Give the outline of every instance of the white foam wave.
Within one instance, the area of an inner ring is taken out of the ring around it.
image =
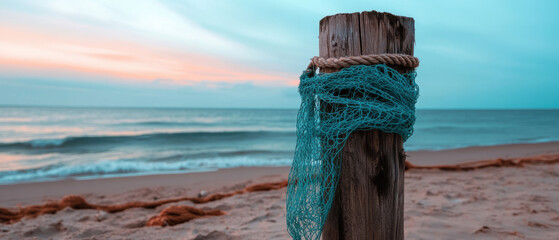
[[[127,160],[114,161],[102,161],[87,163],[68,165],[54,165],[38,169],[18,171],[10,171],[0,172],[0,184],[6,184],[18,182],[56,180],[68,178],[97,178],[107,176],[145,175],[154,174],[184,172],[196,172],[212,170],[224,168],[256,166],[287,166],[291,163],[292,159],[277,159],[273,160],[267,159],[258,159],[242,156],[240,157],[187,160],[178,162],[143,162]]]

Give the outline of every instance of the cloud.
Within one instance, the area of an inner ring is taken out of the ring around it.
[[[559,16],[554,12],[558,4],[553,1],[542,1],[537,4],[527,1],[436,1],[390,0],[341,2],[315,1],[255,1],[249,0],[227,1],[156,1],[62,0],[42,1],[22,0],[0,2],[0,77],[13,77],[24,82],[31,76],[55,83],[57,79],[67,79],[56,86],[77,84],[84,86],[89,83],[102,84],[104,91],[119,91],[134,95],[137,87],[145,88],[142,93],[156,99],[161,98],[160,104],[202,104],[226,107],[230,99],[244,99],[232,102],[230,106],[282,105],[296,108],[296,103],[285,99],[298,99],[295,86],[299,76],[311,57],[318,54],[318,23],[322,17],[338,13],[377,10],[415,18],[416,54],[422,62],[417,72],[421,90],[418,107],[434,108],[559,107],[558,95],[553,92],[559,85],[555,78],[554,68],[559,62]],[[35,94],[10,85],[15,92],[4,90],[3,102],[13,102],[8,96],[21,100],[23,94]],[[125,104],[136,104],[130,99],[136,99],[139,104],[153,104],[140,97],[131,96]],[[106,99],[91,97],[89,105],[108,104]],[[0,81],[0,89],[8,89],[7,85]],[[58,98],[56,94],[42,94],[46,97]],[[81,97],[65,92],[66,96]]]
[[[128,1],[124,0],[120,1],[102,0],[81,0],[78,5],[74,0],[54,0],[46,1],[34,2],[34,7],[40,8],[44,11],[48,11],[50,15],[62,16],[67,19],[74,20],[95,25],[105,25],[127,31],[133,31],[139,34],[153,38],[175,43],[187,48],[187,50],[206,54],[244,56],[254,56],[255,52],[250,48],[241,43],[222,38],[219,34],[207,30],[194,23],[187,18],[170,9],[160,1],[147,0],[139,1]]]
[[[287,74],[280,72],[271,72],[250,66],[246,66],[213,56],[204,55],[146,43],[129,39],[114,39],[102,30],[94,28],[99,34],[68,34],[55,26],[46,31],[42,31],[31,26],[6,23],[0,23],[0,35],[4,36],[0,40],[0,65],[25,67],[39,71],[45,68],[53,68],[79,72],[117,77],[126,81],[151,81],[155,79],[171,79],[178,84],[187,85],[202,81],[228,81],[232,82],[249,81],[257,84],[280,85],[288,85],[292,79]],[[81,28],[81,24],[67,24],[74,28]],[[22,14],[12,14],[12,16],[23,18]]]

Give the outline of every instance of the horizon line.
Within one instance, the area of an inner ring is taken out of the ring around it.
[[[184,106],[114,106],[100,105],[96,106],[86,105],[49,105],[9,104],[0,104],[0,107],[5,108],[11,107],[48,108],[103,108],[126,109],[206,109],[210,110],[214,109],[216,110],[221,109],[225,110],[228,109],[235,110],[233,109],[242,110],[297,110],[300,108],[273,107],[206,107]],[[531,108],[459,108],[428,108],[416,108],[416,110],[448,110],[446,111],[457,110],[469,111],[478,110],[488,111],[503,110],[559,110],[559,108],[541,108],[537,107]]]

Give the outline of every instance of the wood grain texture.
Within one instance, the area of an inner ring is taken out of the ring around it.
[[[360,32],[359,22],[360,18],[359,13],[353,13],[349,14],[339,14],[323,18],[320,22],[319,41],[319,56],[325,58],[361,55]],[[321,72],[329,73],[338,71],[341,69],[321,69]]]
[[[403,139],[397,134],[385,133],[378,130],[353,132],[342,151],[343,157],[341,165],[340,178],[333,205],[323,229],[322,239],[327,240],[364,239],[403,240],[404,186],[404,166],[405,156],[403,146]],[[410,18],[372,11],[368,12],[345,14],[339,14],[323,18],[320,22],[319,46],[321,57],[334,57],[351,56],[365,54],[398,53],[413,55],[414,45],[414,20]],[[321,72],[335,72],[341,69],[321,69]],[[412,69],[394,67],[402,73]]]

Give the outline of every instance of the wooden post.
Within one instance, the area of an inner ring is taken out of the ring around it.
[[[405,156],[403,146],[403,139],[397,134],[385,133],[378,130],[356,132],[351,134],[342,152],[343,156],[338,187],[336,191],[334,202],[323,229],[322,239],[327,240],[359,239],[376,240],[404,240],[403,230],[404,202],[404,168]],[[355,56],[365,54],[398,53],[413,55],[414,43],[414,19],[374,11],[367,12],[335,15],[326,17],[321,20],[319,37],[320,57],[328,58],[332,57]],[[412,70],[401,67],[391,66],[402,73]],[[335,72],[341,69],[321,69],[321,72]]]

